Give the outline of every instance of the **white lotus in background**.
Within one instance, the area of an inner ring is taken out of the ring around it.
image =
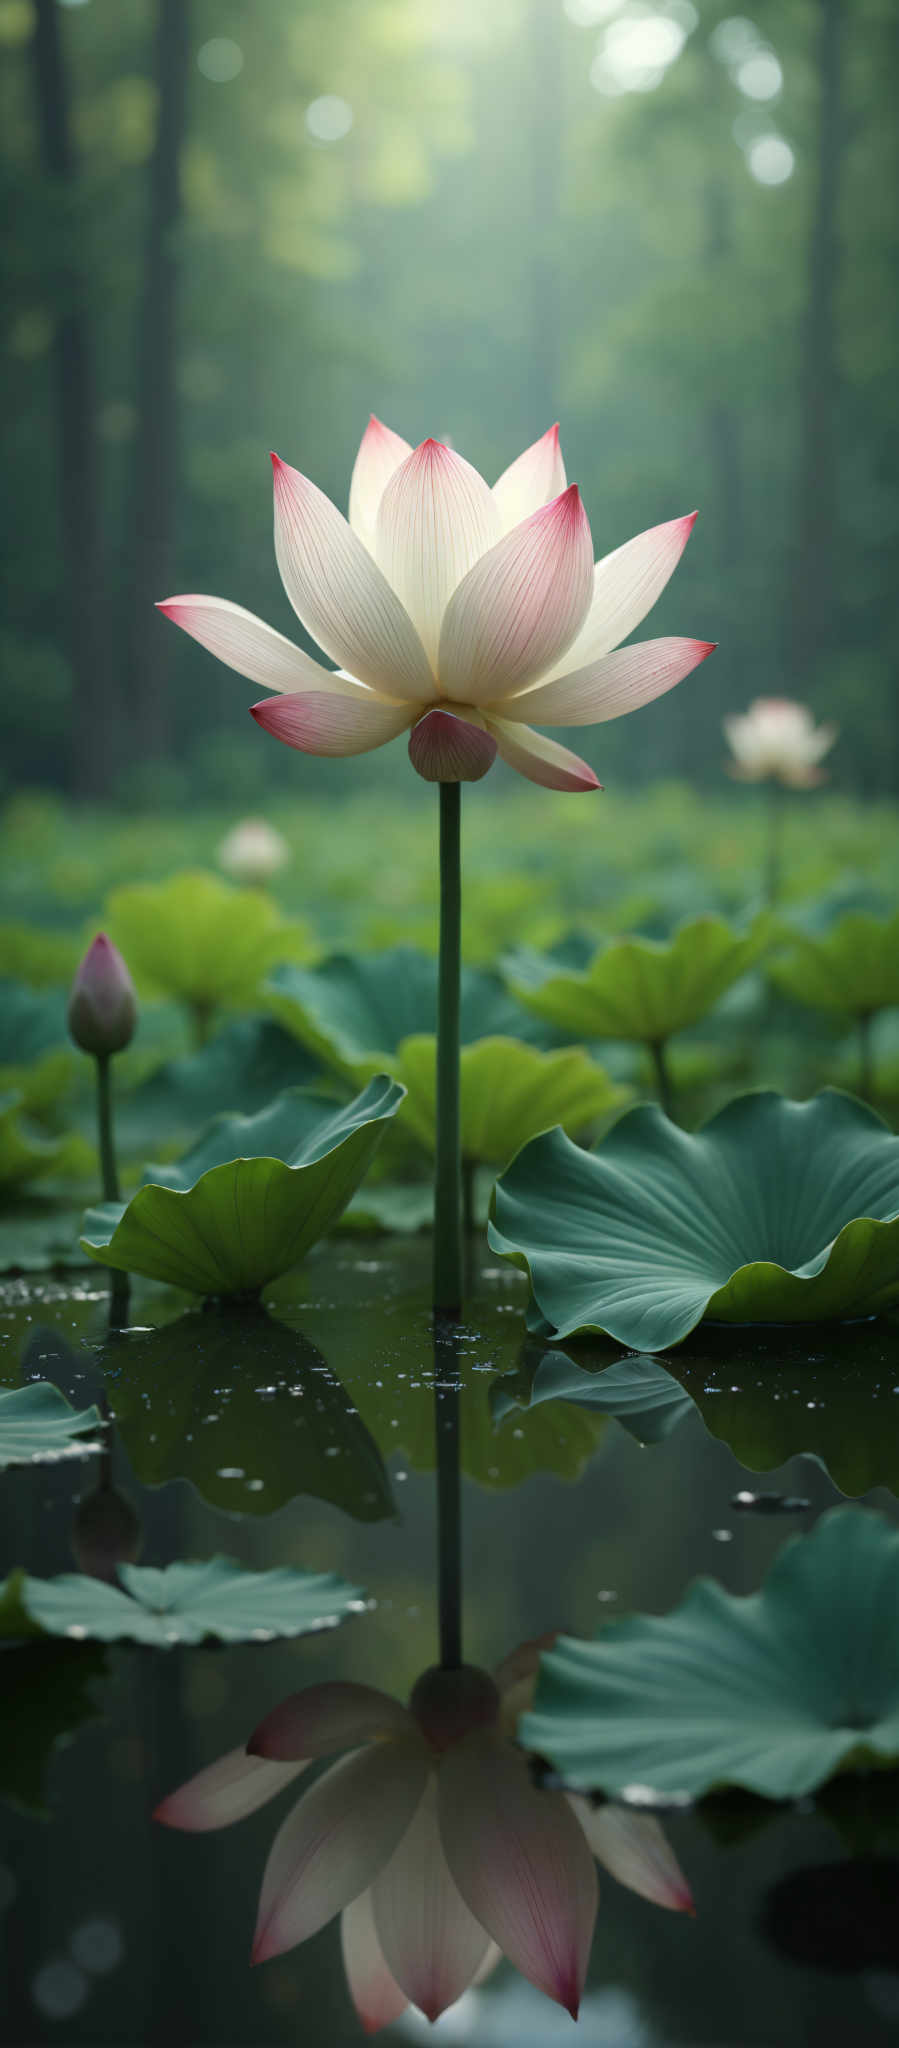
[[[316,1685],[286,1699],[259,1725],[247,1750],[231,1751],[164,1800],[155,1815],[166,1825],[194,1832],[223,1827],[256,1810],[317,1759],[346,1751],[299,1799],[274,1837],[261,1888],[252,1960],[262,1962],[296,1946],[340,1912],[344,1962],[351,1995],[367,2033],[392,2023],[410,2003],[433,2021],[505,1955],[531,1983],[576,2016],[586,1974],[598,1903],[595,1857],[620,1881],[661,1906],[692,1912],[690,1889],[655,1816],[612,1803],[594,1809],[586,1798],[535,1785],[527,1756],[510,1739],[518,1714],[528,1703],[544,1638],[515,1652],[493,1677],[473,1668],[425,1673],[413,1690],[408,1709],[374,1687],[340,1682]]]
[[[619,646],[648,613],[678,563],[696,514],[655,525],[594,564],[591,531],[576,485],[567,486],[556,426],[518,457],[492,488],[462,456],[431,438],[415,448],[373,417],[361,442],[351,480],[348,521],[313,483],[273,454],[276,559],[288,597],[302,624],[336,669],[330,671],[242,606],[210,595],[182,595],[165,600],[159,608],[226,664],[275,694],[251,708],[259,724],[285,743],[313,755],[344,756],[371,751],[407,731],[412,764],[429,781],[478,780],[498,755],[530,780],[555,789],[575,791],[600,787],[591,767],[532,725],[583,726],[630,713],[674,686],[712,651],[712,643],[677,636]]]
[[[217,850],[218,865],[236,880],[251,886],[262,886],[285,866],[289,859],[289,848],[282,834],[264,819],[246,818],[235,824],[224,837]]]
[[[818,765],[838,737],[838,727],[832,724],[817,725],[808,707],[796,701],[782,698],[760,698],[753,702],[746,713],[724,718],[723,728],[734,758],[728,769],[738,779],[753,781],[776,779],[790,788],[808,788],[816,785],[826,778]]]

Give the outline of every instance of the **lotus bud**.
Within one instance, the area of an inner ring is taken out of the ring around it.
[[[263,885],[288,863],[290,850],[283,836],[263,819],[247,818],[236,824],[226,835],[218,847],[217,858],[219,866],[238,881],[253,886]]]
[[[101,1058],[120,1051],[130,1043],[137,1025],[137,1002],[133,985],[122,955],[104,933],[96,937],[81,963],[72,986],[68,1010],[69,1031],[76,1044],[86,1052]]]
[[[117,1583],[117,1568],[120,1564],[136,1562],[142,1548],[142,1530],[139,1517],[131,1502],[110,1484],[101,1482],[97,1489],[78,1503],[73,1520],[70,1540],[73,1554],[81,1572],[111,1584]]]

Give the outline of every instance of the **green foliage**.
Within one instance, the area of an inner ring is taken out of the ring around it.
[[[822,936],[798,935],[788,955],[771,963],[769,975],[778,989],[801,1002],[843,1016],[867,1017],[882,1009],[899,1005],[899,911],[887,918],[859,911],[843,916]]]
[[[23,1116],[24,1100],[20,1091],[11,1091],[0,1096],[0,1194],[54,1172],[80,1169],[90,1158],[78,1139],[64,1140],[48,1137],[35,1125],[30,1124]]]
[[[42,1119],[52,1112],[68,1092],[75,1061],[67,1036],[65,995],[60,991],[36,990],[23,981],[1,980],[0,985],[0,1093],[19,1091],[24,1113]]]
[[[746,935],[739,938],[720,917],[704,916],[685,924],[667,944],[641,939],[609,941],[583,971],[560,972],[554,960],[527,953],[509,961],[506,974],[514,994],[527,1008],[575,1040],[610,1038],[650,1044],[662,1044],[670,1036],[700,1021],[720,998],[757,960],[771,941],[771,920],[760,916]]]
[[[54,1462],[67,1456],[82,1457],[100,1449],[95,1433],[101,1428],[101,1415],[95,1406],[75,1412],[57,1387],[47,1382],[34,1382],[0,1393],[0,1470],[12,1465]],[[85,1432],[93,1433],[94,1441],[84,1442]]]
[[[704,1316],[729,1323],[810,1321],[874,1313],[899,1300],[899,1144],[875,1114],[853,1098],[828,1090],[808,1104],[791,1103],[769,1092],[735,1099],[696,1135],[679,1130],[652,1105],[627,1112],[594,1153],[579,1151],[559,1130],[532,1141],[497,1183],[489,1232],[491,1246],[529,1273],[534,1298],[529,1319],[539,1332],[563,1337],[584,1329],[601,1330],[632,1349],[653,1352],[680,1343]]]
[[[226,1643],[267,1641],[276,1637],[296,1637],[334,1625],[360,1606],[361,1592],[332,1574],[317,1574],[281,1568],[259,1573],[247,1571],[223,1556],[204,1562],[179,1562],[162,1569],[125,1564],[119,1566],[119,1586],[73,1572],[44,1580],[17,1571],[0,1586],[0,1635],[13,1636],[36,1633],[108,1642],[129,1640],[161,1649],[214,1639]]]
[[[627,1357],[592,1371],[556,1350],[544,1351],[540,1349],[517,1370],[499,1377],[490,1388],[490,1409],[498,1422],[514,1409],[530,1409],[547,1402],[564,1402],[616,1418],[643,1445],[665,1440],[695,1407],[692,1397],[678,1381],[651,1356]]]
[[[3,964],[3,974],[12,981],[20,981],[35,989],[57,985],[68,986],[78,966],[80,955],[77,941],[68,935],[46,931],[29,924],[5,922],[0,925],[0,960]]]
[[[84,1265],[84,1256],[79,1240],[83,1212],[81,1208],[65,1208],[31,1195],[24,1197],[19,1194],[13,1211],[0,1210],[0,1273],[43,1271],[58,1267],[76,1267]]]
[[[792,1539],[777,1556],[760,1591],[747,1598],[730,1596],[714,1580],[696,1580],[678,1608],[665,1617],[632,1617],[607,1624],[593,1644],[562,1637],[542,1660],[533,1709],[519,1724],[521,1740],[555,1767],[569,1785],[614,1794],[633,1784],[696,1797],[732,1785],[775,1799],[800,1798],[839,1772],[896,1764],[899,1759],[899,1654],[894,1623],[899,1593],[899,1533],[878,1514],[842,1506],[824,1516],[811,1534]]]
[[[296,1040],[268,1019],[242,1015],[229,1021],[197,1052],[166,1061],[130,1092],[122,1095],[116,1110],[116,1134],[119,1150],[146,1157],[148,1150],[158,1153],[184,1143],[224,1107],[249,1117],[257,1113],[285,1089],[312,1084],[320,1073],[316,1063],[298,1046]]]
[[[402,1098],[402,1089],[385,1076],[376,1076],[352,1103],[337,1108],[324,1097],[290,1090],[253,1118],[226,1115],[213,1122],[182,1160],[172,1167],[152,1168],[128,1205],[103,1204],[86,1214],[82,1246],[91,1258],[116,1269],[135,1272],[206,1295],[255,1292],[299,1262],[337,1218],[366,1171],[384,1130]]]
[[[363,1522],[380,1521],[396,1512],[382,1457],[357,1411],[313,1344],[260,1310],[241,1313],[231,1308],[220,1314],[188,1315],[161,1329],[107,1344],[100,1361],[106,1375],[112,1413],[137,1480],[153,1487],[184,1478],[213,1509],[250,1516],[270,1515],[300,1495],[322,1500]]]
[[[312,968],[281,966],[266,984],[265,995],[274,1016],[322,1061],[354,1079],[380,1065],[389,1064],[405,1039],[436,1023],[437,959],[409,947],[395,947],[373,955],[336,954]],[[501,1031],[517,1031],[526,1021],[495,975],[471,968],[462,968],[461,1031],[463,1045]]]
[[[109,934],[121,951],[137,984],[151,993],[172,995],[205,1017],[219,1005],[245,1006],[254,996],[263,977],[277,960],[310,956],[310,938],[301,923],[287,922],[267,895],[252,889],[237,889],[214,875],[197,871],[178,874],[159,884],[144,883],[112,890],[104,913]]]
[[[468,1163],[503,1165],[535,1133],[558,1123],[575,1137],[626,1100],[626,1091],[615,1087],[604,1070],[580,1049],[544,1053],[507,1037],[489,1037],[462,1048],[460,1063],[462,1157]],[[434,1150],[436,1121],[436,1038],[416,1035],[401,1042],[395,1071],[407,1092],[400,1116],[430,1151]]]

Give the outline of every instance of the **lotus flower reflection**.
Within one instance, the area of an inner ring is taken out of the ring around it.
[[[594,1811],[586,1799],[533,1785],[527,1758],[510,1739],[518,1714],[528,1705],[544,1640],[522,1646],[493,1676],[472,1667],[426,1672],[413,1689],[408,1709],[373,1687],[347,1683],[320,1684],[288,1698],[261,1723],[247,1747],[222,1757],[162,1802],[156,1817],[167,1825],[195,1832],[226,1826],[255,1810],[305,1769],[311,1760],[346,1751],[299,1800],[275,1836],[263,1878],[252,1959],[259,1963],[294,1947],[340,1912],[343,1955],[351,1995],[367,2033],[393,2022],[410,2002],[434,2020],[505,1955],[532,1983],[577,2016],[598,1905],[595,1857],[623,1883],[666,1908],[693,1910],[689,1888],[655,1817],[610,1803]]]
[[[576,485],[568,487],[555,426],[508,468],[492,489],[465,459],[433,439],[414,448],[373,417],[361,442],[351,481],[348,519],[304,476],[274,455],[275,553],[288,597],[303,626],[337,668],[331,672],[243,607],[207,594],[172,597],[159,607],[221,660],[275,695],[252,707],[256,721],[284,743],[314,755],[343,756],[371,751],[409,730],[409,758],[427,781],[475,781],[486,773],[497,754],[535,783],[571,792],[599,787],[592,768],[532,725],[583,726],[631,712],[674,686],[712,651],[712,643],[677,637],[619,646],[648,613],[679,560],[696,514],[658,524],[594,564],[590,527]]]

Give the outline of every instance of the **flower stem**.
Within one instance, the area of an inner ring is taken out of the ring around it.
[[[440,922],[437,1037],[435,1209],[434,1215],[433,1302],[435,1313],[448,1317],[459,1314],[463,1290],[461,1196],[462,1192],[459,1093],[461,901],[460,832],[460,783],[442,782],[440,787]]]
[[[650,1042],[650,1048],[660,1104],[666,1116],[673,1120],[673,1095],[665,1042],[660,1040]]]
[[[776,779],[770,783],[768,795],[768,809],[765,883],[764,895],[766,906],[770,909],[774,908],[781,894],[783,860],[784,788]]]
[[[96,1057],[97,1082],[98,1140],[104,1201],[119,1202],[120,1196],[113,1131],[111,1088],[111,1055],[99,1053]]]
[[[453,1322],[436,1323],[433,1337],[438,1536],[438,1603],[440,1664],[445,1669],[457,1669],[462,1662],[461,1487],[460,1482],[460,1398],[458,1332]]]

